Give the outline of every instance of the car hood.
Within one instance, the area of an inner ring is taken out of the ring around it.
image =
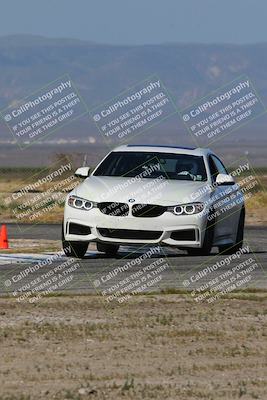
[[[165,205],[174,205],[180,203],[192,202],[197,201],[202,201],[210,197],[210,190],[208,182],[186,181],[182,181],[161,179],[141,179],[137,180],[133,178],[91,176],[84,181],[73,190],[71,194],[96,202],[128,202],[132,198],[132,202],[139,203]]]

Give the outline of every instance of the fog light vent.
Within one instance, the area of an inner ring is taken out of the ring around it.
[[[91,233],[91,231],[90,227],[87,226],[74,223],[70,223],[69,226],[69,234],[82,235],[87,235]]]

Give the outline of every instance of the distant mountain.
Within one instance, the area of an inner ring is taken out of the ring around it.
[[[69,73],[89,105],[94,105],[105,100],[137,82],[142,80],[154,73],[158,74],[172,92],[177,100],[179,106],[184,107],[198,97],[204,95],[210,91],[242,74],[246,74],[254,80],[261,92],[262,96],[267,97],[267,44],[243,45],[164,44],[160,45],[128,46],[118,46],[106,45],[70,39],[49,39],[37,36],[26,35],[16,36],[0,37],[0,101],[1,107],[18,97],[25,96],[65,73]]]
[[[243,74],[248,75],[255,85],[263,101],[267,104],[267,43],[251,45],[222,45],[187,44],[175,43],[156,45],[130,46],[118,46],[68,39],[50,39],[38,36],[22,35],[0,37],[0,109],[17,99],[23,98],[64,74],[68,73],[76,85],[81,95],[90,108],[95,106],[115,96],[120,92],[156,73],[165,84],[173,96],[178,106],[182,108],[190,104],[195,100],[203,96]],[[89,134],[83,128],[84,122],[76,125],[76,137]],[[1,124],[1,133],[5,134],[5,130]],[[70,127],[66,135],[72,135]]]

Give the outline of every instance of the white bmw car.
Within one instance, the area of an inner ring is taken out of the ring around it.
[[[175,246],[179,249],[187,250],[189,255],[209,255],[213,246],[217,246],[220,252],[230,254],[242,247],[245,215],[245,208],[243,195],[239,187],[228,173],[221,160],[210,149],[163,146],[148,146],[124,145],[112,150],[97,166],[91,174],[89,167],[79,167],[75,174],[84,180],[67,197],[65,207],[62,234],[63,250],[67,256],[83,258],[90,242],[96,242],[98,251],[114,256],[121,245],[134,245],[157,244]]]

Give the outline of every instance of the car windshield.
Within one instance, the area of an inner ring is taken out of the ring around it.
[[[111,152],[103,161],[93,173],[94,176],[130,177],[151,178],[163,177],[167,179],[178,180],[201,181],[207,180],[207,176],[204,161],[202,156],[198,156],[186,154],[160,153],[149,152]]]

